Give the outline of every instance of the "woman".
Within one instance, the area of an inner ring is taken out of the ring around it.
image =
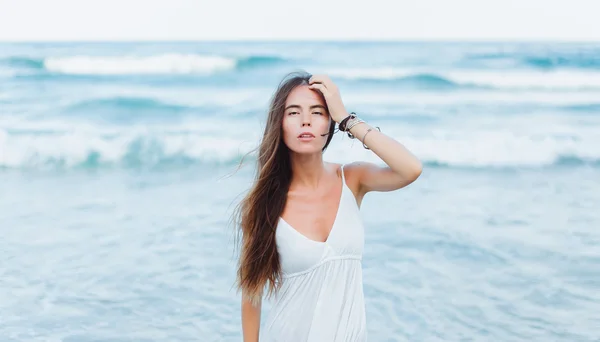
[[[241,251],[238,273],[238,286],[242,293],[242,326],[244,342],[279,341],[285,342],[304,341],[333,342],[365,341],[367,337],[361,266],[363,246],[363,228],[359,215],[359,208],[364,195],[371,191],[392,191],[403,187],[418,179],[422,169],[420,161],[398,142],[346,111],[336,86],[326,75],[291,74],[279,86],[272,99],[263,138],[259,148],[257,177],[250,191],[238,207],[236,216],[241,235]],[[355,162],[344,166],[323,161],[323,153],[334,135],[337,122],[341,131],[360,141],[386,163],[386,168],[363,162]],[[261,329],[261,304],[264,288],[274,300],[269,315]]]

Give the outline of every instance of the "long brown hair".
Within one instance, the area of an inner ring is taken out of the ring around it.
[[[256,305],[262,296],[264,288],[268,285],[268,294],[275,293],[281,279],[281,270],[279,256],[276,245],[275,232],[279,218],[285,206],[292,174],[289,151],[283,140],[283,119],[286,100],[291,91],[298,86],[307,84],[312,75],[305,72],[295,72],[287,75],[280,83],[271,100],[263,136],[258,148],[257,165],[255,180],[250,190],[236,208],[233,217],[241,242],[241,246],[237,275],[237,288]],[[328,137],[322,151],[326,149],[334,134],[335,122],[331,120]]]

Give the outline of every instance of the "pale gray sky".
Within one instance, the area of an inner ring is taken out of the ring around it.
[[[0,41],[45,40],[162,40],[251,39],[456,39],[563,40],[600,40],[600,0],[594,0],[362,0],[355,2],[361,5],[350,5],[350,0],[308,0],[296,1],[274,0],[210,0],[95,0],[0,0]]]

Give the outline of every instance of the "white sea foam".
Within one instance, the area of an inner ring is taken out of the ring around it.
[[[215,72],[234,69],[238,60],[220,56],[206,55],[184,54],[160,54],[162,55],[142,56],[89,56],[49,57],[44,60],[44,65],[47,70],[60,73],[82,75],[119,75],[142,74],[193,74],[191,73],[210,74]]]
[[[400,80],[428,75],[460,85],[466,85],[500,88],[523,89],[567,89],[600,88],[600,72],[594,71],[584,71],[563,70],[553,71],[519,71],[513,70],[509,71],[495,70],[451,70],[447,71],[438,69],[417,69],[386,67],[380,68],[334,68],[324,71],[336,78],[354,80]]]
[[[0,128],[0,166],[12,168],[34,168],[57,164],[63,167],[75,167],[83,164],[125,166],[132,164],[146,166],[162,165],[180,161],[203,164],[229,164],[237,162],[242,156],[256,146],[259,136],[258,123],[245,123],[222,130],[228,124],[223,121],[189,122],[173,128],[151,127],[102,129],[92,125],[63,127],[58,123],[45,128],[21,126],[18,135]],[[495,127],[482,124],[478,127],[423,129],[408,129],[402,126],[389,126],[385,128],[386,133],[397,137],[424,162],[462,167],[541,167],[555,164],[565,158],[581,162],[600,162],[600,137],[591,129],[580,129],[565,127],[558,124],[528,128]],[[363,149],[359,141],[350,140],[339,133],[326,152],[327,157],[346,162],[361,159],[379,162],[378,158],[370,151]],[[23,133],[28,128],[32,133]],[[47,133],[52,128],[55,133]]]

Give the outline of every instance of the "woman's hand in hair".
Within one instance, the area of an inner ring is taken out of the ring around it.
[[[323,95],[326,101],[329,113],[329,114],[334,121],[338,123],[349,115],[344,105],[340,94],[338,88],[328,76],[324,75],[313,75],[309,81],[309,88],[311,89],[320,91]]]

